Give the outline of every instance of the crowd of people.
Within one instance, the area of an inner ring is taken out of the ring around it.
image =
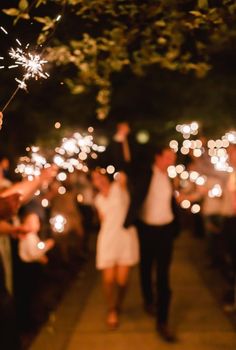
[[[206,154],[196,159],[192,157],[186,166],[205,175],[208,179],[201,187],[186,180],[184,185],[177,179],[172,180],[168,175],[168,168],[176,164],[177,154],[167,145],[155,147],[153,153],[140,153],[137,145],[130,142],[130,127],[125,121],[117,125],[116,133],[102,156],[88,174],[80,171],[69,174],[66,181],[63,185],[66,191],[59,195],[60,184],[56,176],[58,169],[54,166],[43,169],[40,175],[28,180],[12,183],[7,176],[9,161],[5,155],[0,155],[0,335],[1,349],[20,349],[19,325],[24,317],[28,322],[31,317],[29,303],[37,274],[38,266],[48,264],[49,252],[57,248],[63,262],[67,267],[70,262],[72,249],[77,256],[89,256],[89,238],[94,222],[98,232],[96,251],[96,267],[101,273],[107,310],[106,321],[108,328],[113,330],[118,327],[132,266],[139,264],[141,290],[143,299],[143,307],[147,314],[154,318],[158,334],[167,342],[176,342],[176,336],[169,326],[169,318],[171,299],[170,271],[175,239],[180,233],[182,218],[188,214],[181,209],[181,203],[185,200],[201,204],[201,213],[197,215],[191,214],[192,226],[198,236],[206,238],[209,248],[208,252],[212,265],[223,267],[229,271],[232,295],[235,287],[236,265],[236,236],[234,230],[236,218],[236,145],[230,145],[228,149],[229,161],[233,169],[232,173],[221,173],[213,169]],[[58,214],[64,215],[65,220],[63,228],[59,233],[49,226],[49,219]],[[223,190],[222,196],[208,197],[209,190],[214,185],[220,183]],[[42,207],[42,195],[34,196],[39,188],[50,205],[46,207]],[[110,174],[106,169],[107,164],[112,164],[117,172]]]

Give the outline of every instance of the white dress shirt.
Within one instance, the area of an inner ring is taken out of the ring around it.
[[[167,173],[162,172],[157,166],[153,166],[153,174],[150,183],[147,195],[141,210],[141,220],[145,223],[149,225],[164,225],[168,224],[172,222],[174,218],[171,205],[172,192],[172,186],[169,178]]]

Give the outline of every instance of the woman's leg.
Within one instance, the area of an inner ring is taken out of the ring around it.
[[[107,323],[109,327],[113,328],[117,327],[118,323],[118,318],[116,308],[116,292],[115,288],[116,280],[115,278],[116,274],[116,269],[117,268],[113,267],[111,268],[107,268],[102,271],[102,276],[104,293],[106,298],[108,309],[107,319]]]
[[[116,271],[116,281],[118,289],[117,292],[116,308],[119,312],[121,310],[124,298],[126,293],[129,276],[130,271],[130,267],[128,266],[117,266]]]

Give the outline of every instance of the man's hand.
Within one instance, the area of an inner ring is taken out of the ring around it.
[[[57,174],[58,168],[57,166],[53,164],[53,165],[50,166],[41,170],[41,172],[40,179],[43,185],[48,185],[54,179]]]

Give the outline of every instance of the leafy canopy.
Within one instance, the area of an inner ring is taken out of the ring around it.
[[[43,45],[48,60],[59,66],[66,65],[72,68],[73,74],[68,75],[65,79],[73,94],[81,93],[91,86],[95,86],[98,90],[97,97],[98,104],[97,115],[99,119],[103,119],[108,115],[111,91],[111,77],[114,72],[120,72],[127,67],[132,70],[135,74],[142,75],[148,66],[157,64],[164,69],[175,70],[185,73],[193,71],[197,77],[204,77],[211,67],[210,61],[211,55],[222,50],[234,40],[236,36],[234,25],[236,18],[236,4],[234,0],[178,0],[45,0],[18,0],[15,7],[2,10],[6,14],[13,17],[15,23],[20,20],[35,21],[40,25],[38,43]]]

